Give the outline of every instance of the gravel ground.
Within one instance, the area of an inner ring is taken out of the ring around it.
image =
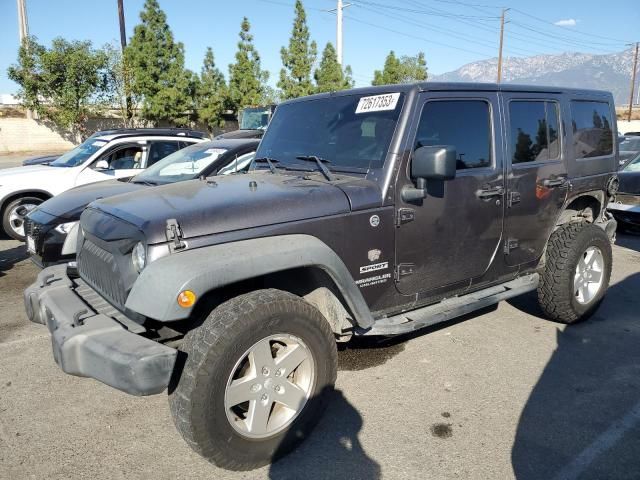
[[[413,336],[384,341],[360,341],[340,352],[340,369],[335,397],[316,430],[300,449],[273,466],[242,474],[216,469],[190,450],[173,427],[165,394],[142,398],[128,396],[92,380],[64,375],[53,361],[47,328],[27,322],[22,303],[22,290],[34,280],[37,270],[26,258],[24,248],[18,242],[0,239],[0,479],[45,478],[135,479],[140,478],[169,479],[337,478],[388,479],[638,479],[640,473],[640,237],[620,236],[614,250],[614,268],[611,288],[599,311],[588,321],[568,328],[542,319],[532,294]]]

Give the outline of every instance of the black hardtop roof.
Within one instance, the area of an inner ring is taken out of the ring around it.
[[[130,136],[177,136],[193,138],[209,138],[207,134],[203,132],[185,128],[122,128],[118,129],[103,130],[97,132],[93,135],[97,137],[104,136],[113,136],[116,138]]]
[[[342,91],[318,94],[285,101],[279,105],[318,98],[324,98],[332,96],[361,95],[374,95],[393,92],[453,91],[497,91],[531,93],[564,93],[587,96],[612,98],[611,93],[603,90],[581,89],[565,87],[534,85],[525,85],[506,83],[460,82],[427,82],[361,87]]]

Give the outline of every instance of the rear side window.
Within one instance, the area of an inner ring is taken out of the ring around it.
[[[182,148],[179,144],[183,142],[173,141],[152,141],[151,144],[148,161],[147,162],[147,168],[163,158]]]
[[[574,150],[576,159],[595,157],[609,155],[613,154],[613,132],[611,126],[612,119],[609,104],[604,102],[586,101],[572,101],[571,104],[573,133],[574,139]]]
[[[512,163],[515,164],[538,161],[544,161],[558,159],[560,155],[558,111],[557,103],[546,101],[512,101],[509,105],[509,110],[512,150]]]
[[[424,146],[442,146],[446,145],[455,147],[457,158],[457,169],[461,170],[491,166],[491,116],[488,102],[481,100],[456,100],[452,101],[429,101],[424,105],[417,132],[415,149]]]

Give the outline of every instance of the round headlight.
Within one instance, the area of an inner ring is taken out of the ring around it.
[[[146,251],[145,247],[142,242],[138,242],[133,249],[132,254],[132,262],[137,271],[140,272],[143,270],[146,264]]]

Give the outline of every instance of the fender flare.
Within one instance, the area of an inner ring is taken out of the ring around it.
[[[159,321],[171,321],[189,318],[193,308],[181,308],[176,301],[179,293],[185,290],[192,290],[198,299],[210,291],[237,282],[297,267],[318,267],[325,271],[334,281],[352,312],[358,325],[363,329],[373,326],[373,317],[360,291],[344,263],[332,249],[319,239],[310,235],[294,234],[245,240],[199,248],[169,255],[152,262],[141,273],[130,292],[125,305],[127,309]]]

